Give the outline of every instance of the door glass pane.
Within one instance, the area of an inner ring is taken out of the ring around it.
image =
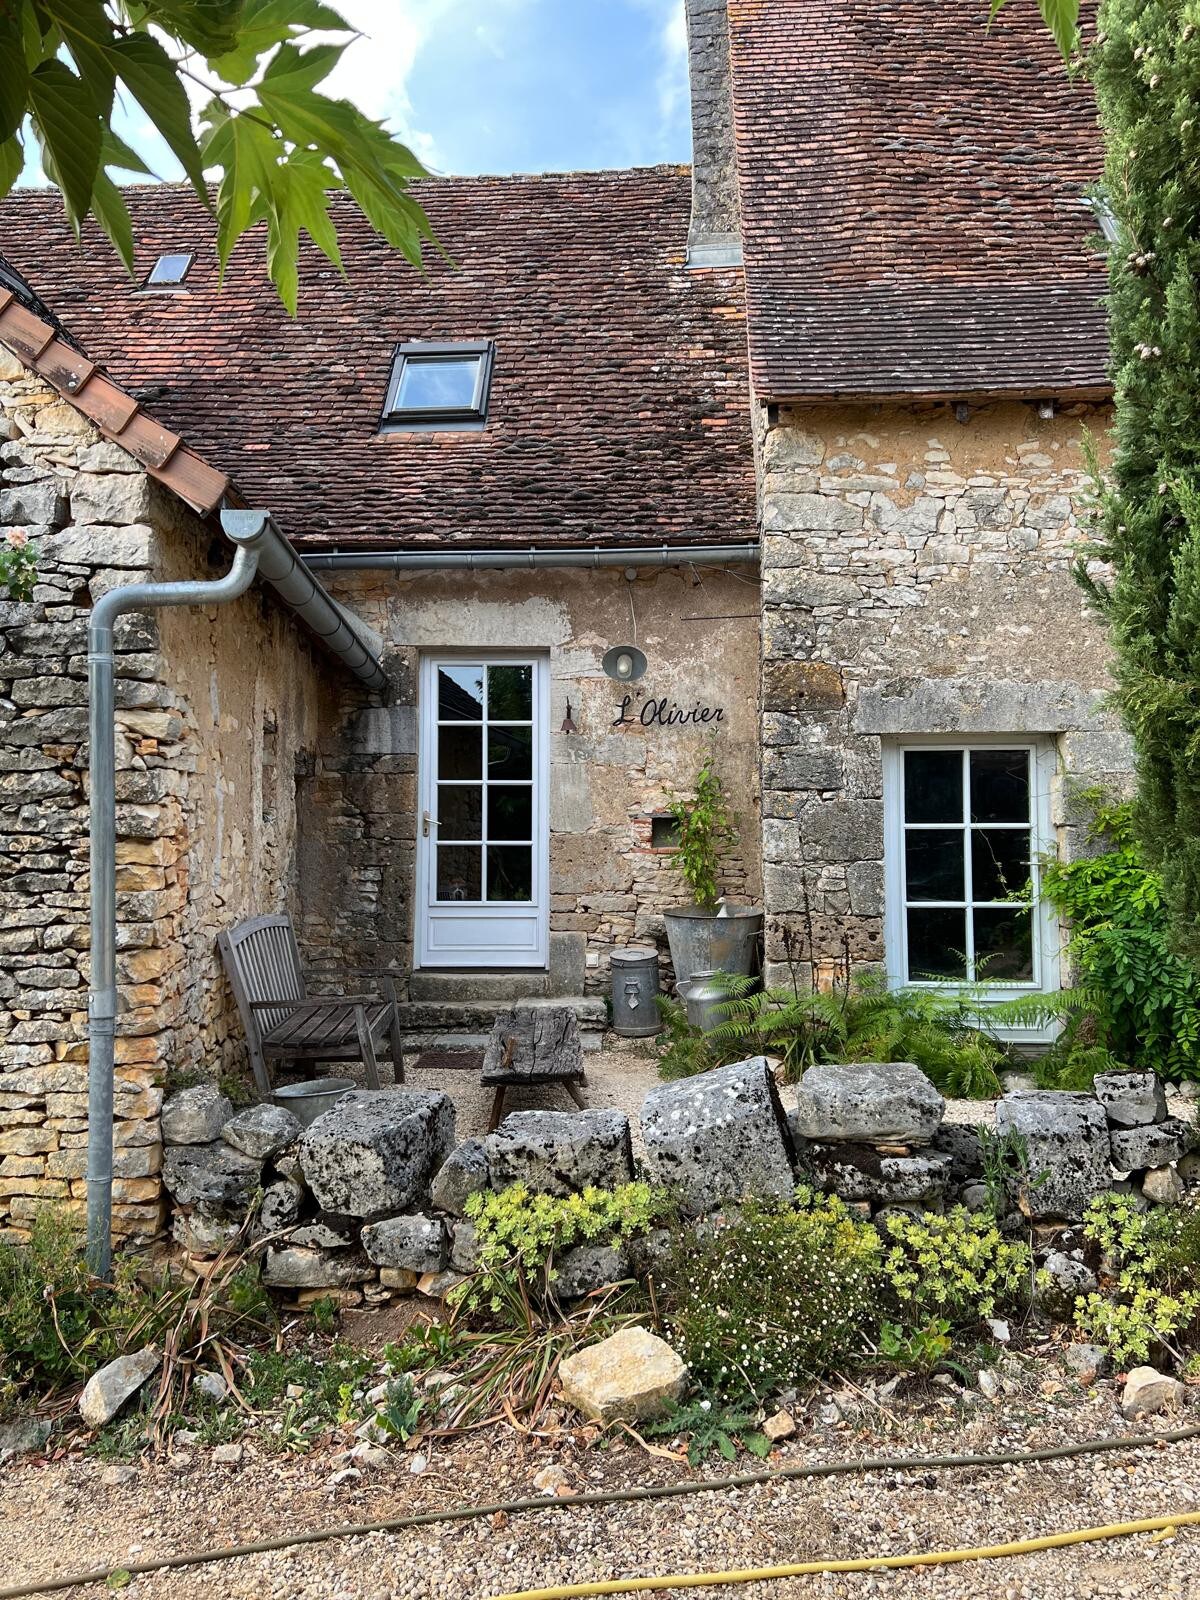
[[[962,790],[962,751],[917,751],[905,751],[905,821],[911,823],[944,822],[960,822],[963,815]]]
[[[528,779],[532,777],[532,727],[494,726],[488,730],[488,774],[490,778]]]
[[[1018,828],[981,828],[972,830],[972,858],[973,898],[977,901],[997,901],[1018,898],[1028,898],[1030,891],[1030,835],[1027,830]]]
[[[484,682],[484,667],[472,664],[459,666],[441,666],[438,672],[438,715],[440,720],[481,720],[483,712]]]
[[[1029,780],[1027,751],[981,750],[970,753],[971,820],[979,822],[1025,822],[1029,820]]]
[[[490,902],[503,901],[529,902],[532,898],[532,851],[530,846],[489,846],[487,852],[487,898]]]
[[[533,826],[533,794],[531,786],[510,786],[490,785],[488,791],[488,836],[490,840],[514,840],[531,841]]]
[[[532,716],[532,667],[528,665],[491,665],[488,670],[488,715],[490,720],[530,720]]]
[[[966,923],[963,909],[909,909],[907,913],[908,945],[908,977],[913,981],[944,978],[961,980],[966,978]]]
[[[479,786],[439,785],[438,835],[443,840],[482,840],[482,790]]]
[[[1033,980],[1032,913],[1028,907],[1000,907],[974,911],[976,980],[983,982],[1005,981],[1028,982]]]
[[[906,898],[912,900],[960,900],[964,897],[963,831],[947,829],[908,829],[905,836],[906,856]]]
[[[437,900],[442,901],[478,901],[482,899],[482,847],[478,845],[439,845],[437,852]]]
[[[438,777],[443,780],[478,779],[482,777],[482,728],[459,724],[440,727],[438,731]]]

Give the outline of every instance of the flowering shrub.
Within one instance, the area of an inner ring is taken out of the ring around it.
[[[688,1365],[696,1385],[726,1400],[764,1397],[775,1389],[816,1376],[861,1351],[878,1283],[880,1241],[874,1227],[856,1222],[838,1200],[801,1191],[796,1209],[751,1202],[725,1227],[707,1224],[701,1232],[681,1240],[661,1282],[668,1336]]]
[[[0,546],[0,590],[5,591],[13,600],[24,601],[31,597],[37,577],[36,555],[25,530],[15,528],[9,530]]]
[[[1101,1270],[1110,1276],[1106,1293],[1093,1293],[1076,1299],[1075,1325],[1092,1339],[1105,1346],[1118,1366],[1151,1359],[1154,1345],[1165,1345],[1179,1356],[1200,1323],[1200,1207],[1139,1209],[1135,1196],[1117,1192],[1096,1197],[1084,1212],[1083,1235],[1099,1254]]]
[[[1025,1244],[1004,1239],[991,1215],[973,1215],[959,1205],[943,1216],[891,1214],[882,1221],[888,1247],[882,1266],[889,1290],[908,1320],[942,1316],[958,1327],[973,1325],[1015,1299],[1031,1280],[1032,1256]]]
[[[494,1313],[503,1310],[507,1292],[522,1283],[542,1299],[552,1284],[554,1256],[577,1243],[597,1243],[616,1246],[645,1233],[671,1213],[671,1205],[665,1191],[637,1181],[608,1190],[591,1187],[563,1198],[530,1191],[520,1183],[500,1191],[475,1193],[466,1201],[466,1212],[477,1228],[479,1270],[466,1289],[462,1303],[470,1309],[487,1302]]]

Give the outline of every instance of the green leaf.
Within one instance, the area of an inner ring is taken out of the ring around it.
[[[259,87],[260,98],[266,105],[268,97],[311,95],[316,85],[330,73],[345,50],[346,45],[329,43],[314,46],[302,51],[290,43],[279,49],[269,64]]]
[[[194,188],[205,204],[209,203],[200,149],[192,129],[190,106],[176,66],[158,41],[145,33],[131,35],[118,41],[113,50],[117,74],[140,104],[183,167]]]
[[[254,74],[263,55],[276,46],[292,39],[300,29],[314,29],[333,32],[352,32],[340,14],[319,0],[246,0],[241,14],[236,45],[226,53],[208,58],[209,65],[222,81],[240,85],[246,83]]]
[[[99,166],[102,141],[102,125],[96,111],[94,97],[76,75],[60,60],[48,60],[41,63],[30,75],[30,109],[54,170],[55,179],[61,186],[69,215],[76,227],[88,211]]]
[[[223,170],[216,201],[218,261],[222,278],[232,250],[243,233],[265,214],[265,199],[273,189],[273,169],[276,163],[276,144],[268,127],[250,114],[228,114],[218,102],[212,102],[203,114],[211,126],[203,141],[204,161]]]
[[[140,155],[122,140],[110,127],[105,133],[102,143],[102,166],[106,168],[115,167],[120,170],[148,176],[156,176]]]
[[[9,193],[23,169],[24,152],[21,142],[15,134],[0,144],[0,200]]]
[[[18,131],[26,114],[29,84],[23,45],[22,12],[19,8],[0,14],[0,61],[4,62],[0,74],[0,140],[6,140]]]
[[[1043,19],[1053,36],[1064,59],[1069,59],[1077,43],[1080,0],[1036,0]],[[1008,4],[1008,0],[991,0],[988,23]]]
[[[107,123],[112,115],[116,72],[111,58],[116,39],[114,27],[104,8],[103,0],[39,0],[42,9],[54,21],[69,52],[81,79],[94,97],[97,114]]]
[[[134,268],[134,257],[132,225],[122,194],[104,170],[97,172],[92,198],[92,211],[100,225],[116,249],[127,270],[132,275]]]

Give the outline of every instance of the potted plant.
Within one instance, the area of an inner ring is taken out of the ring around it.
[[[714,973],[749,974],[752,970],[757,941],[764,915],[753,907],[731,905],[721,897],[721,857],[724,850],[736,844],[738,837],[727,807],[724,788],[709,751],[698,770],[690,797],[671,796],[669,810],[679,830],[674,860],[692,896],[693,905],[667,911],[664,917],[677,986],[686,983],[697,975]]]

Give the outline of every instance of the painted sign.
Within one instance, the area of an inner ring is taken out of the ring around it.
[[[621,700],[618,712],[612,723],[613,727],[640,725],[644,727],[671,727],[700,726],[724,722],[724,711],[722,707],[705,705],[697,701],[692,708],[686,708],[666,697],[647,699],[634,714],[635,696],[627,693]]]

